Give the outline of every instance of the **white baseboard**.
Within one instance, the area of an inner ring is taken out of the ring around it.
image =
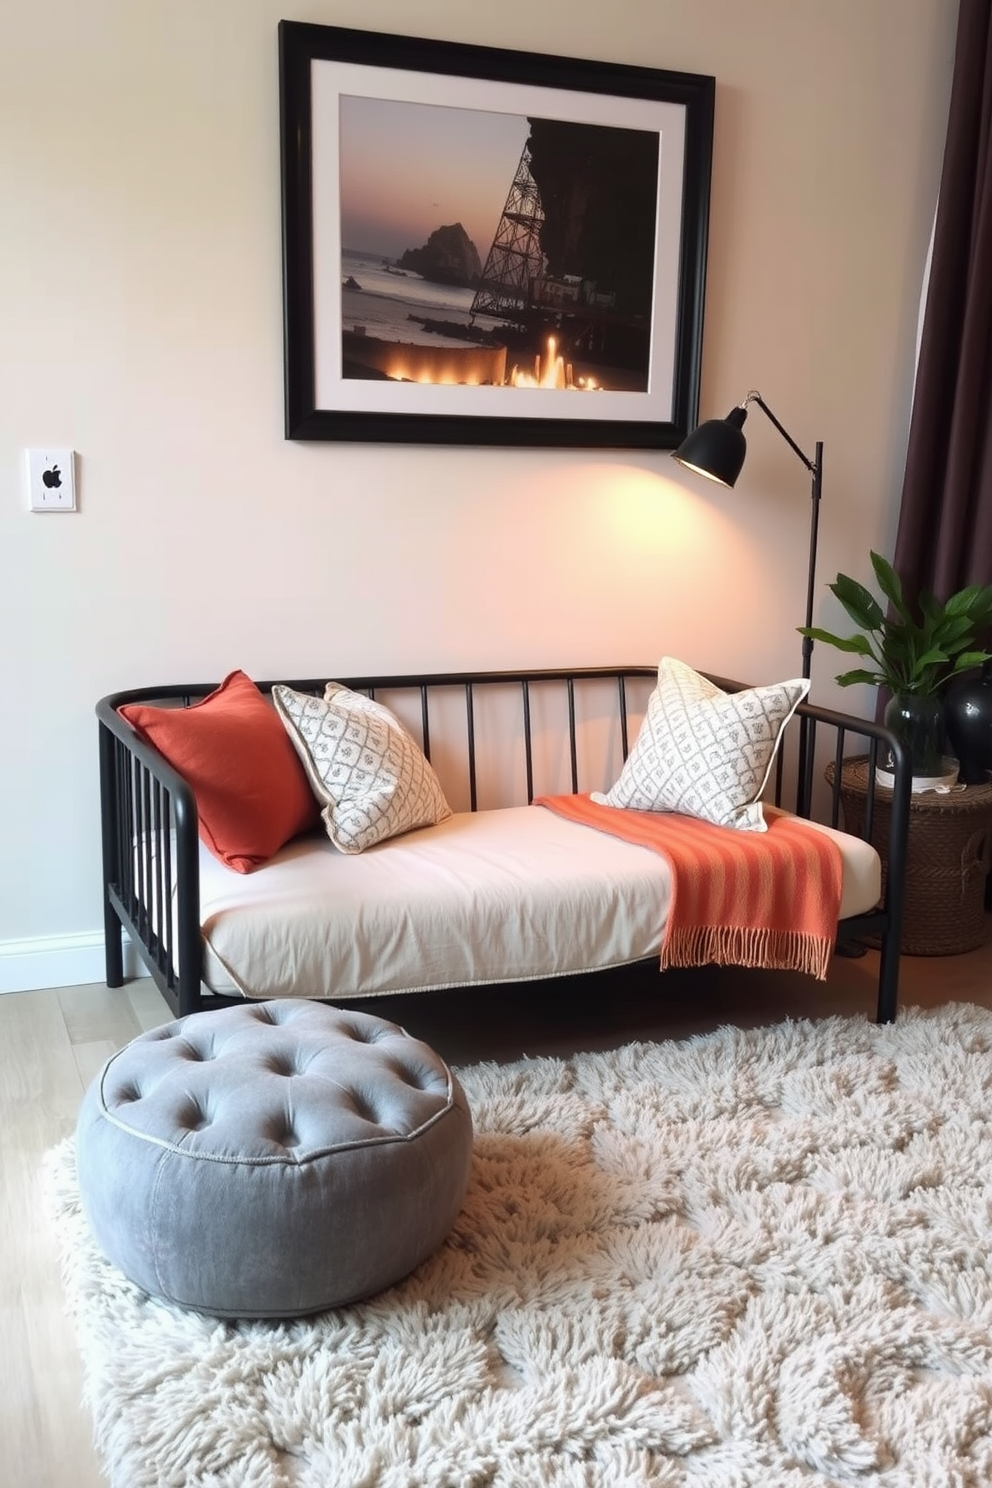
[[[105,982],[104,936],[100,932],[0,941],[0,994],[14,992]],[[130,941],[124,936],[124,975],[129,978],[148,974]]]

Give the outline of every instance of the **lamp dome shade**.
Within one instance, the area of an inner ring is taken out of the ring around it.
[[[723,419],[713,419],[704,422],[691,432],[673,453],[673,458],[687,468],[729,487],[733,487],[741,471],[746,453],[746,440],[741,428],[747,416],[746,407],[736,407]]]

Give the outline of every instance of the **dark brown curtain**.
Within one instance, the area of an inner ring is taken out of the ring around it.
[[[992,0],[960,0],[956,49],[946,141],[895,553],[894,565],[910,593],[928,588],[942,598],[970,583],[992,583]]]

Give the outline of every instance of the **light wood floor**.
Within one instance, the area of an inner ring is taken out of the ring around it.
[[[0,1482],[19,1488],[95,1488],[106,1483],[91,1446],[89,1418],[81,1404],[82,1374],[71,1325],[64,1312],[55,1244],[40,1191],[40,1163],[45,1152],[73,1129],[82,1093],[109,1055],[142,1031],[170,1020],[169,1009],[148,980],[114,991],[98,985],[0,996],[0,1170],[3,1198],[0,1231]],[[638,1038],[682,1038],[726,1024],[758,1026],[786,1019],[841,1015],[874,1015],[877,956],[871,951],[859,959],[835,958],[826,985],[792,975],[710,970],[618,979],[607,998],[551,985],[508,995],[494,988],[448,997],[377,1000],[368,1010],[396,1019],[454,1063],[610,1047]],[[967,1001],[992,1008],[992,940],[978,951],[945,958],[903,958],[900,1005],[934,1006],[947,1001]]]

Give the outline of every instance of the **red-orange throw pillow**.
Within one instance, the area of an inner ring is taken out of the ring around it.
[[[187,708],[170,708],[133,704],[122,705],[119,712],[145,741],[153,745],[189,783],[196,798],[201,839],[220,860],[242,874],[263,865],[287,840],[316,823],[320,811],[298,756],[277,714],[253,682],[241,671],[233,671],[214,692]]]

